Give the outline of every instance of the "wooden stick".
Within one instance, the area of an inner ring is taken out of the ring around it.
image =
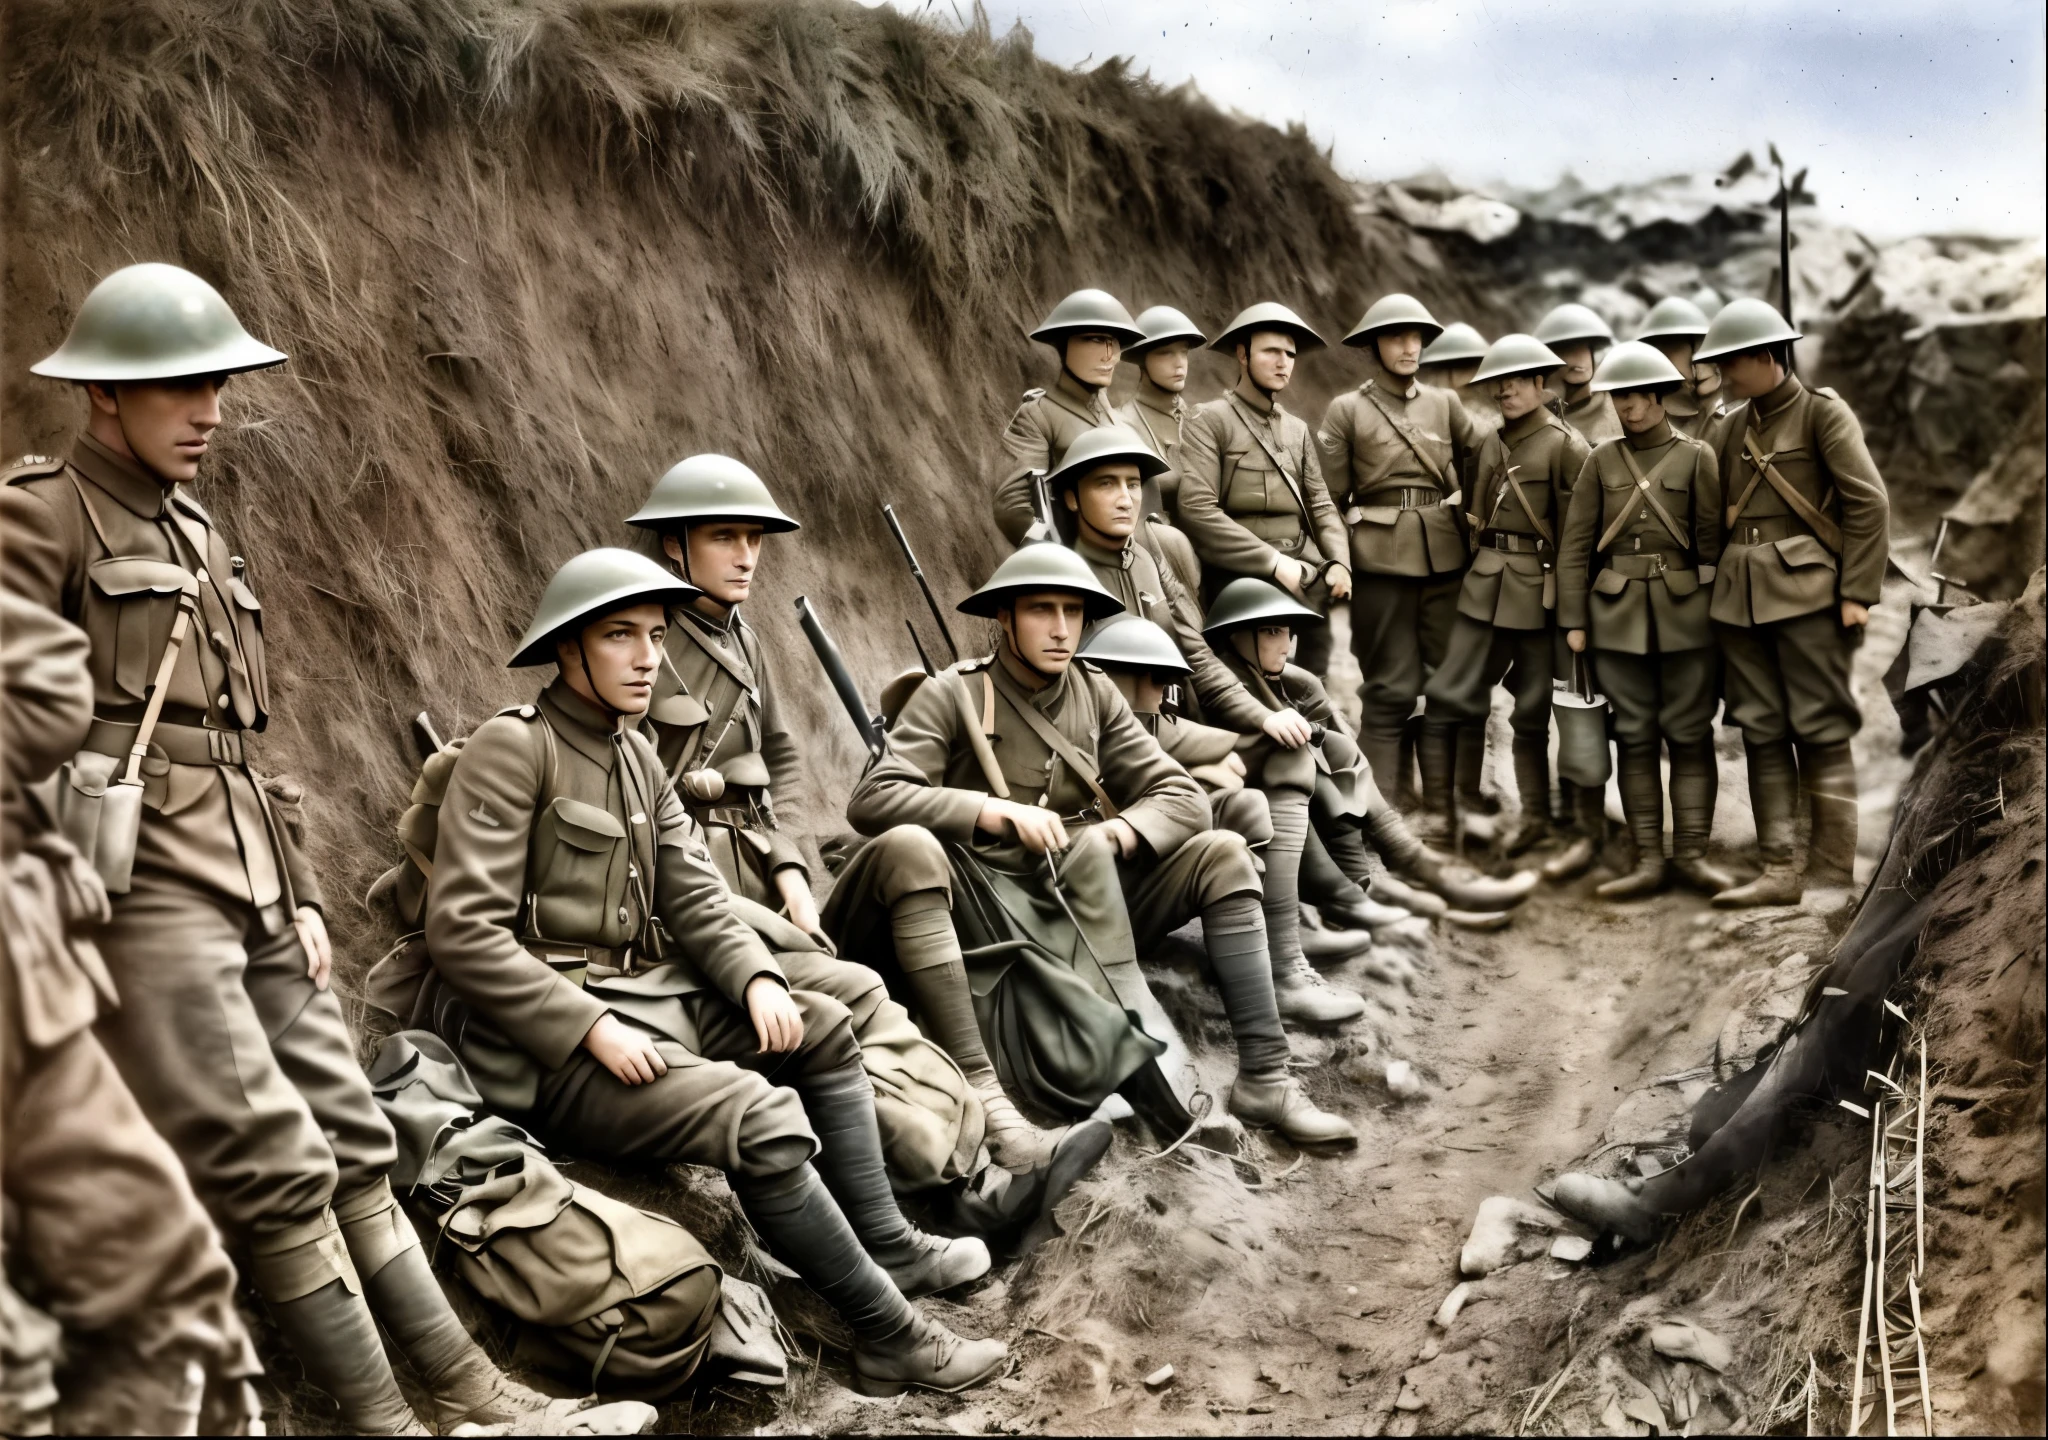
[[[1806,1434],[1810,1437],[1819,1434],[1817,1423],[1817,1402],[1818,1392],[1817,1367],[1813,1354],[1809,1351],[1809,1372],[1807,1382],[1807,1399]]]
[[[1930,1386],[1925,1347],[1921,1323],[1921,1313],[1916,1279],[1908,1276],[1908,1285],[1915,1330],[1914,1336],[1917,1355],[1918,1381],[1923,1413],[1923,1433],[1929,1437],[1935,1434],[1932,1416]]]
[[[1874,1117],[1872,1131],[1872,1152],[1866,1183],[1867,1202],[1864,1283],[1859,1319],[1852,1398],[1852,1417],[1847,1433],[1851,1436],[1859,1435],[1862,1421],[1863,1381],[1868,1342],[1868,1330],[1873,1284],[1873,1248],[1878,1198],[1875,1193],[1877,1166],[1876,1155],[1882,1140],[1881,1123]]]
[[[1889,1335],[1890,1322],[1886,1314],[1886,1267],[1889,1262],[1888,1218],[1886,1211],[1889,1196],[1888,1153],[1885,1143],[1886,1134],[1881,1122],[1884,1114],[1884,1101],[1878,1100],[1875,1106],[1875,1116],[1880,1123],[1876,1173],[1877,1245],[1876,1291],[1873,1304],[1885,1405],[1884,1433],[1888,1436],[1895,1435],[1895,1407]]]
[[[1912,1276],[1917,1279],[1925,1274],[1924,1167],[1925,1119],[1927,1098],[1927,1071],[1924,1033],[1919,1039],[1919,1107],[1917,1115],[1914,1166],[1916,1260]]]

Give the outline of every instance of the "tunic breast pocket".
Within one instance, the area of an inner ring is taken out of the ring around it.
[[[615,945],[627,940],[630,915],[626,910],[627,842],[625,825],[608,810],[564,796],[553,801],[541,815],[536,831],[540,879],[533,896],[531,927],[537,936],[580,944]]]
[[[113,557],[93,562],[88,569],[90,588],[84,620],[93,653],[92,665],[99,678],[110,682],[122,699],[144,701],[170,637],[181,595],[197,595],[197,578],[177,564],[148,557]]]

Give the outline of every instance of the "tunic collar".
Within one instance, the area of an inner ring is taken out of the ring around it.
[[[612,738],[618,727],[609,716],[574,691],[560,675],[539,696],[540,708],[562,739],[586,758],[602,767],[609,768],[612,750]]]
[[[1113,550],[1096,544],[1085,538],[1077,538],[1073,547],[1078,554],[1092,565],[1125,571],[1130,570],[1134,563],[1134,546],[1131,538],[1127,537],[1123,545]]]
[[[1109,410],[1103,391],[1090,389],[1079,382],[1069,371],[1062,367],[1051,393],[1061,399],[1068,407],[1101,423],[1107,423]]]
[[[136,461],[119,455],[86,432],[76,437],[70,460],[86,477],[136,515],[153,520],[166,517],[170,498],[176,487],[167,485]]]
[[[1139,403],[1156,412],[1179,420],[1185,415],[1186,406],[1183,393],[1164,390],[1155,383],[1148,374],[1142,374],[1135,397]]]
[[[1540,406],[1513,421],[1504,421],[1499,431],[1503,442],[1511,446],[1518,444],[1546,426],[1551,416],[1547,408]]]
[[[996,663],[1000,668],[1000,678],[1042,711],[1050,711],[1064,692],[1064,685],[1072,666],[1055,679],[1050,679],[1034,671],[1011,653],[1005,642],[996,650]]]
[[[1803,393],[1803,386],[1796,375],[1788,374],[1785,380],[1770,393],[1751,402],[1759,418],[1766,420],[1774,418]]]
[[[1271,416],[1279,409],[1277,402],[1269,397],[1245,374],[1231,392],[1261,415]]]
[[[1370,388],[1405,402],[1414,399],[1419,393],[1419,384],[1414,376],[1396,376],[1382,364],[1375,353],[1367,359],[1368,379],[1363,388]]]
[[[1671,443],[1675,437],[1675,433],[1668,419],[1660,421],[1648,430],[1639,434],[1625,432],[1625,438],[1632,449],[1640,452],[1660,448]]]

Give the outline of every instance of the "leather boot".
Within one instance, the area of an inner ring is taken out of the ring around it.
[[[1604,793],[1600,788],[1580,786],[1560,777],[1558,784],[1559,798],[1557,830],[1568,838],[1565,848],[1541,866],[1542,878],[1560,884],[1581,875],[1598,856],[1605,836]]]
[[[1498,797],[1482,788],[1487,733],[1485,720],[1465,722],[1457,728],[1455,756],[1458,802],[1462,811],[1469,815],[1493,816],[1499,813],[1501,805]]]
[[[1273,984],[1275,999],[1280,1017],[1297,1025],[1313,1027],[1336,1026],[1364,1014],[1365,1001],[1355,992],[1333,985],[1315,972],[1303,956],[1298,955],[1290,962],[1274,961]]]
[[[1614,1180],[1571,1171],[1559,1177],[1553,1189],[1552,1201],[1556,1208],[1577,1219],[1598,1227],[1604,1233],[1614,1233],[1641,1244],[1657,1237],[1664,1220],[1643,1203],[1638,1193],[1643,1182]]]
[[[976,1081],[974,1087],[983,1104],[985,1123],[984,1141],[997,1164],[1011,1170],[1026,1170],[1045,1163],[1051,1156],[1065,1133],[1064,1129],[1048,1131],[1029,1122],[990,1074],[988,1086]]]
[[[1423,884],[1463,911],[1502,911],[1521,903],[1539,882],[1535,871],[1522,871],[1503,881],[1457,865],[1424,844],[1395,812],[1385,809],[1372,812],[1367,821],[1375,844],[1391,868]]]
[[[1852,883],[1858,835],[1858,800],[1857,773],[1849,741],[1821,744],[1803,743],[1798,746],[1798,760],[1801,782],[1810,808],[1811,828],[1804,881],[1814,887],[1846,886]]]
[[[1387,735],[1368,732],[1359,735],[1358,744],[1377,786],[1390,802],[1399,806],[1405,804],[1401,796],[1406,795],[1405,808],[1412,808],[1414,799],[1402,736],[1398,734]]]
[[[895,1396],[912,1387],[950,1394],[970,1389],[991,1379],[1007,1364],[1009,1353],[1004,1342],[996,1339],[967,1340],[927,1316],[914,1315],[911,1325],[892,1336],[877,1338],[857,1337],[852,1356],[855,1386],[862,1394],[879,1397]]]
[[[1541,740],[1516,734],[1513,741],[1512,759],[1521,808],[1520,821],[1505,850],[1509,856],[1519,855],[1549,838],[1553,831],[1549,760],[1547,738]]]
[[[1171,1143],[1189,1131],[1195,1124],[1195,1116],[1189,1112],[1156,1062],[1149,1061],[1143,1064],[1119,1085],[1117,1092],[1131,1105],[1133,1112],[1163,1138],[1163,1143]]]
[[[1424,721],[1418,744],[1418,756],[1422,787],[1422,804],[1410,821],[1411,828],[1426,841],[1448,842],[1457,835],[1458,818],[1456,806],[1456,731],[1446,724]]]
[[[1320,1109],[1310,1100],[1297,1079],[1283,1070],[1262,1074],[1240,1073],[1233,1085],[1228,1101],[1229,1112],[1250,1127],[1272,1129],[1299,1146],[1353,1146],[1358,1141],[1354,1125],[1342,1117]]]
[[[270,1310],[283,1337],[303,1367],[308,1380],[338,1403],[347,1432],[365,1435],[428,1435],[400,1392],[370,1310],[363,1297],[350,1291],[345,1281],[338,1278],[309,1293],[287,1301],[270,1301]]]
[[[1625,745],[1619,747],[1620,781],[1624,810],[1637,853],[1633,870],[1595,888],[1601,898],[1617,900],[1644,898],[1657,892],[1666,880],[1666,864],[1663,853],[1663,789],[1656,743]]]
[[[1075,1184],[1090,1173],[1113,1142],[1113,1127],[1105,1120],[1089,1120],[1068,1129],[1045,1163],[1017,1173],[998,1165],[986,1165],[954,1193],[947,1217],[951,1228],[980,1236],[1007,1259],[1021,1259],[1060,1231],[1053,1212]]]
[[[1692,887],[1711,896],[1734,886],[1733,878],[1706,858],[1720,780],[1712,738],[1688,744],[1667,744],[1671,766],[1670,795],[1673,823],[1673,869]]]
[[[1756,822],[1758,849],[1765,868],[1755,880],[1715,894],[1712,904],[1725,908],[1797,904],[1803,895],[1804,881],[1794,862],[1797,805],[1799,785],[1792,744],[1780,741],[1747,745],[1748,781]]]

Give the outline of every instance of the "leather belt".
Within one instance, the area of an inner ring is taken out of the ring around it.
[[[586,983],[588,969],[593,966],[607,967],[619,971],[631,971],[634,952],[631,946],[612,947],[584,946],[541,940],[528,940],[522,943],[529,952],[580,987]]]
[[[1495,529],[1481,532],[1478,543],[1481,547],[1509,553],[1537,554],[1547,548],[1540,536]]]
[[[1617,539],[1607,552],[1612,555],[1657,554],[1682,557],[1689,553],[1672,547],[1661,530],[1641,531]]]
[[[691,814],[702,824],[716,824],[738,829],[754,829],[761,824],[761,818],[752,808],[716,805],[710,806],[691,807]]]
[[[1795,536],[1813,534],[1811,528],[1795,514],[1780,515],[1738,520],[1730,527],[1727,543],[1735,545],[1760,545]]]
[[[1639,554],[1610,554],[1606,567],[1635,579],[1645,579],[1673,571],[1688,571],[1696,568],[1690,556],[1683,552],[1671,550],[1647,550]]]
[[[244,731],[160,722],[152,735],[151,752],[161,751],[171,763],[190,765],[242,766],[245,762]],[[95,717],[89,729],[82,749],[105,755],[125,758],[132,749],[140,725]]]
[[[1365,494],[1355,494],[1350,502],[1362,505],[1396,504],[1402,509],[1416,509],[1445,503],[1446,496],[1434,485],[1428,486],[1385,487]]]

